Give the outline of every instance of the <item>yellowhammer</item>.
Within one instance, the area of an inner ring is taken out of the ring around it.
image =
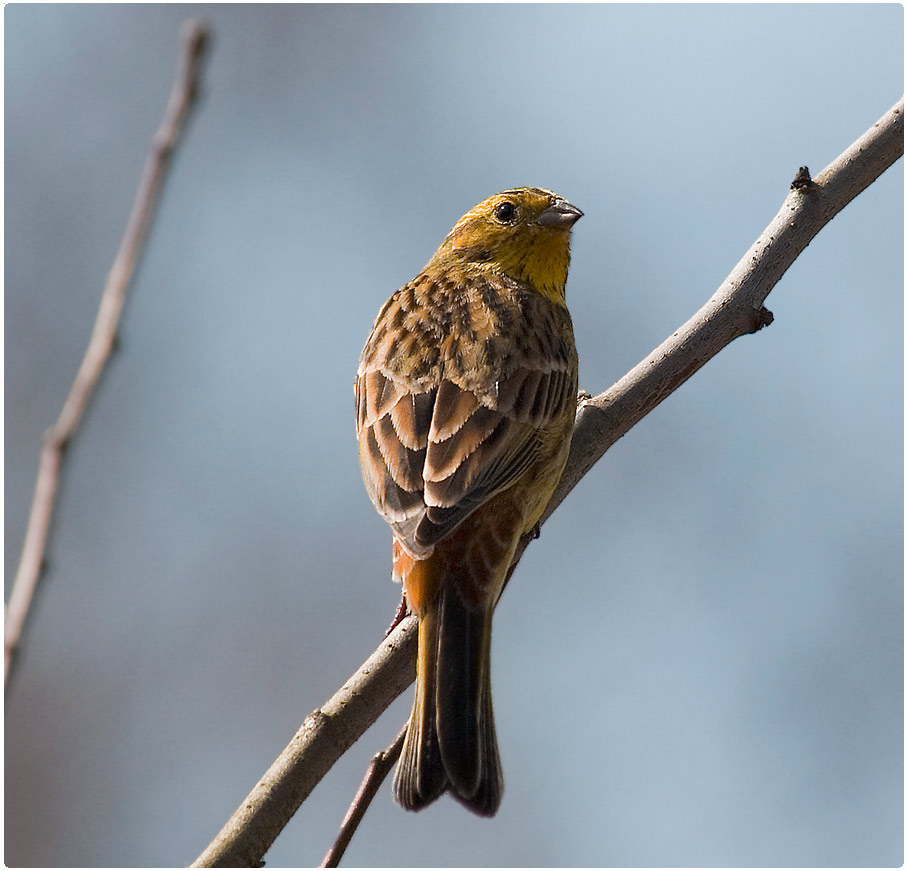
[[[403,582],[408,607],[420,618],[415,699],[394,784],[396,800],[407,809],[421,809],[447,790],[475,813],[492,816],[500,805],[503,783],[493,718],[489,663],[492,615],[520,538],[534,529],[556,486],[567,457],[576,407],[577,357],[565,296],[571,229],[583,212],[552,192],[536,188],[518,188],[485,199],[458,222],[421,273],[392,296],[381,309],[360,360],[355,386],[360,463],[369,497],[393,530],[393,575]]]

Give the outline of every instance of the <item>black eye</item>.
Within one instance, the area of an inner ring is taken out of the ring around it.
[[[497,220],[503,223],[507,223],[514,219],[517,210],[513,203],[506,201],[499,204],[496,208],[494,213]]]

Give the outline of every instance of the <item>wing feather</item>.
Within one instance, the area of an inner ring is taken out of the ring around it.
[[[475,410],[463,426],[445,438],[438,433],[434,439],[431,431],[427,452],[424,476],[427,483],[444,481],[454,475],[460,467],[468,463],[481,445],[487,453],[492,444],[484,444],[503,421],[502,416],[497,412],[479,405],[471,393],[463,392],[475,402]]]
[[[479,401],[473,393],[467,390],[463,390],[450,381],[443,381],[439,386],[433,411],[429,439],[437,443],[450,438],[470,419],[479,405]]]
[[[392,408],[390,415],[396,435],[403,445],[413,451],[425,451],[427,443],[426,421],[432,417],[433,411],[433,399],[431,393],[421,393],[417,394],[404,392],[401,397]]]

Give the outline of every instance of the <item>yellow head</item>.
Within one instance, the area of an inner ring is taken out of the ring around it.
[[[483,201],[462,217],[445,239],[430,262],[431,265],[443,266],[457,262],[474,269],[493,272],[526,282],[543,295],[554,302],[564,305],[565,289],[570,257],[570,232],[573,225],[584,213],[553,192],[537,188],[519,188],[497,194]]]

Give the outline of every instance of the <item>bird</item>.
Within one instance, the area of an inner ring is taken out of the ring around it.
[[[503,191],[480,202],[456,223],[422,271],[389,298],[379,312],[360,358],[354,387],[361,473],[372,504],[391,527],[393,542],[392,577],[402,583],[406,606],[418,619],[416,690],[393,786],[395,800],[407,810],[421,810],[447,791],[478,816],[494,816],[500,805],[504,784],[493,716],[490,667],[492,617],[521,537],[534,533],[566,464],[576,410],[578,358],[565,297],[572,225],[584,214],[564,198],[542,188],[524,187]]]

